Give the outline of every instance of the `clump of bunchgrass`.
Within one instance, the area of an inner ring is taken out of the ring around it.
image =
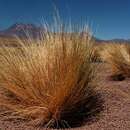
[[[81,33],[80,31],[74,32],[67,32],[65,28],[65,31],[62,25],[57,32],[50,30],[47,26],[41,34],[40,38],[35,40],[29,39],[19,41],[19,48],[11,48],[15,50],[11,51],[6,47],[1,47],[2,50],[0,54],[0,84],[2,93],[0,96],[0,105],[6,107],[7,109],[5,113],[8,113],[7,117],[16,119],[18,118],[22,119],[26,119],[35,125],[40,126],[56,128],[65,127],[72,127],[78,122],[76,121],[81,121],[84,117],[89,116],[97,110],[96,106],[97,102],[94,96],[96,95],[95,88],[97,82],[95,79],[96,73],[95,69],[95,65],[91,62],[91,58],[93,50],[93,45],[92,45],[90,36],[86,35],[88,33]],[[85,32],[85,30],[82,31]]]
[[[104,46],[104,51],[102,51],[102,57],[104,60],[105,61],[109,63],[112,69],[112,77],[116,80],[122,80],[126,77],[130,77],[130,48],[129,46],[124,44],[125,45],[121,44],[113,44],[115,43]]]

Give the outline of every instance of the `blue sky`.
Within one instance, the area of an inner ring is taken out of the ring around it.
[[[65,21],[69,19],[71,17],[72,22],[81,24],[81,21],[86,22],[88,22],[92,29],[92,30],[96,36],[97,37],[103,39],[108,39],[119,38],[130,39],[130,0],[0,0],[0,30],[4,29],[8,27],[17,22],[26,23],[33,23],[37,24],[41,22],[42,17],[46,19],[50,22],[51,22],[51,18],[54,10],[53,5],[53,3],[55,3],[62,17]]]

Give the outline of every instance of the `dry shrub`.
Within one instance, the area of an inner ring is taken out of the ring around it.
[[[101,58],[102,56],[103,60],[109,63],[112,69],[113,74],[112,75],[113,78],[115,78],[115,80],[122,80],[126,77],[130,77],[130,47],[128,45],[124,44],[115,44],[114,43],[107,45],[107,44],[105,45],[104,50],[103,52],[102,50]]]
[[[12,51],[6,47],[1,47],[2,50],[0,54],[0,84],[2,93],[0,96],[0,105],[8,109],[2,114],[8,117],[16,119],[18,118],[22,119],[26,119],[35,125],[40,126],[56,128],[65,127],[73,127],[77,120],[81,121],[84,117],[89,115],[98,109],[92,109],[96,107],[97,100],[93,97],[96,95],[95,88],[97,82],[95,79],[96,73],[95,69],[95,65],[91,63],[91,58],[93,46],[90,39],[86,35],[79,32],[75,33],[66,33],[63,28],[60,28],[60,33],[53,33],[48,29],[43,33],[41,38],[34,41],[31,39],[25,40],[24,42],[19,40],[20,47],[18,49],[20,50],[15,51],[16,48]]]

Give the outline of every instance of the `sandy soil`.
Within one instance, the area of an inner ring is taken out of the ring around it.
[[[126,79],[122,81],[112,81],[109,79],[110,73],[111,75],[110,69],[107,64],[102,64],[99,69],[99,76],[101,79],[100,83],[99,81],[99,85],[101,88],[100,93],[102,96],[104,100],[104,110],[102,111],[98,120],[92,121],[92,123],[88,122],[84,126],[76,128],[72,128],[72,129],[89,130],[130,130],[130,79]],[[0,122],[0,130],[44,130],[44,128],[34,128],[30,126],[26,126],[28,125],[24,122],[19,122],[21,121],[16,122],[8,121],[3,121],[1,117]]]

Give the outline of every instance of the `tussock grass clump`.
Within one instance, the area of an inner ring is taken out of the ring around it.
[[[8,108],[5,112],[7,117],[16,119],[18,118],[22,119],[26,119],[35,125],[40,126],[56,128],[67,127],[73,127],[77,122],[82,120],[86,116],[88,116],[97,111],[96,105],[97,103],[95,96],[95,87],[97,82],[95,79],[96,73],[95,69],[95,65],[91,63],[91,58],[93,46],[90,39],[86,35],[79,32],[75,33],[66,33],[62,27],[59,33],[53,33],[47,30],[43,33],[41,38],[33,41],[32,39],[25,40],[24,42],[19,41],[20,45],[17,51],[11,51],[5,47],[2,47],[2,50],[0,54],[0,86],[2,92],[0,96],[0,105]]]
[[[102,50],[102,46],[104,45],[94,45],[93,50],[92,57],[92,61],[95,62],[102,62],[102,58],[101,58],[100,54]]]
[[[105,61],[109,63],[112,69],[112,74],[113,72],[112,77],[116,80],[122,80],[126,77],[130,77],[130,49],[129,45],[125,44],[116,44],[112,43],[114,44],[107,45],[104,47],[104,51],[102,51],[102,57],[104,60]]]

